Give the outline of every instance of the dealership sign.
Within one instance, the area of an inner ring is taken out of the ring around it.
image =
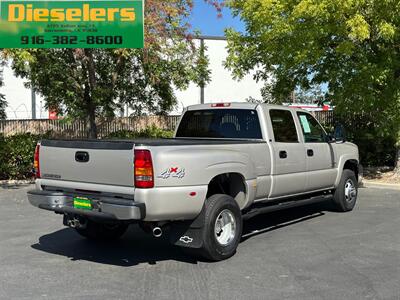
[[[108,1],[98,0],[88,0],[84,1],[78,0],[71,1],[57,0],[50,1],[40,0],[0,0],[0,48],[144,48],[144,0],[112,0]]]

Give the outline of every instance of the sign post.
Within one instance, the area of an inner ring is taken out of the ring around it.
[[[78,0],[74,1],[54,0],[0,0],[0,48],[144,48],[144,0]]]

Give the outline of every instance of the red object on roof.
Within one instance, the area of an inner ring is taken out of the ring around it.
[[[58,114],[56,110],[49,110],[49,119],[52,120],[58,120]]]

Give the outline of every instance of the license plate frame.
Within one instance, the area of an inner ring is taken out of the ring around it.
[[[73,206],[75,209],[88,210],[93,210],[93,206],[92,201],[91,199],[84,197],[77,196],[73,197]]]

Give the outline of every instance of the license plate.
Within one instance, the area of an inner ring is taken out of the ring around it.
[[[79,209],[88,210],[92,210],[92,204],[90,199],[82,197],[74,197],[73,200],[73,204],[74,208]]]

